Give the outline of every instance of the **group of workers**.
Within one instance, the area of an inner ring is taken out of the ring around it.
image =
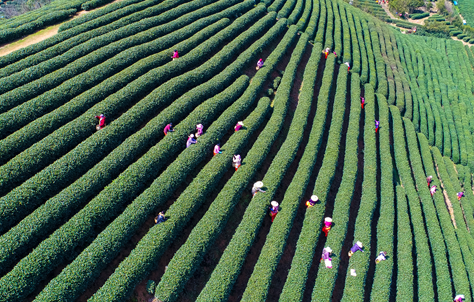
[[[325,247],[322,253],[321,262],[324,261],[325,263],[326,268],[332,268],[332,258],[331,260],[332,253],[332,249],[329,247]],[[362,242],[358,241],[351,247],[351,248],[348,253],[348,257],[352,257],[352,255],[358,251],[364,252]],[[387,252],[381,250],[375,260],[376,265],[382,261],[385,261],[387,258]],[[351,269],[351,274],[356,277],[355,269]]]
[[[321,52],[325,55],[325,59],[327,59],[329,54],[331,51],[332,50],[328,47],[326,48]],[[350,71],[350,64],[347,60],[347,62],[344,62],[344,64],[349,68],[346,70]],[[337,57],[337,55],[335,51],[333,51],[334,56]]]
[[[430,193],[432,197],[436,192],[437,190],[437,186],[435,185],[430,186],[433,180],[433,177],[431,175],[426,178],[428,188],[430,188]],[[462,197],[465,197],[464,191],[463,193],[462,191],[457,193],[456,194],[458,201],[460,201]]]

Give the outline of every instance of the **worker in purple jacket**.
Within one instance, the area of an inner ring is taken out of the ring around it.
[[[332,258],[331,260],[332,251],[330,247],[327,247],[323,249],[321,261],[324,261],[326,266],[326,268],[332,268]]]
[[[195,139],[193,134],[190,134],[187,140],[186,147],[187,148],[189,148],[192,144],[196,144],[197,142],[197,140]]]
[[[264,62],[262,58],[257,62],[257,65],[256,70],[258,70],[264,66]]]
[[[363,252],[362,247],[363,249],[363,246],[361,242],[359,241],[358,240],[350,250],[348,253],[349,257],[351,257],[356,251],[360,251]]]
[[[198,124],[197,126],[196,124],[196,130],[197,130],[196,134],[196,138],[200,137],[203,133],[203,128],[204,128],[202,124]]]

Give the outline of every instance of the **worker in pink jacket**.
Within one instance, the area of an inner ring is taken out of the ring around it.
[[[234,128],[235,132],[239,131],[242,127],[243,126],[243,122],[241,121],[239,121],[235,126]]]
[[[196,130],[197,130],[196,134],[196,138],[200,137],[203,133],[203,128],[204,128],[202,124],[198,124],[197,126],[196,124]]]
[[[220,154],[223,152],[221,151],[220,150],[220,145],[218,144],[217,143],[214,147],[214,148],[213,152],[214,156],[218,154]]]
[[[332,226],[332,218],[328,217],[326,217],[324,221],[324,225],[322,229],[322,230],[325,234],[326,238],[327,237],[330,230]]]
[[[177,50],[174,50],[172,58],[174,60],[180,57],[179,56],[179,55]]]
[[[172,127],[172,123],[170,123],[166,125],[163,131],[165,135],[166,136],[168,132],[174,132],[174,129]]]
[[[431,197],[432,196],[433,196],[436,191],[437,186],[435,185],[433,185],[430,190]]]
[[[462,197],[465,197],[464,192],[458,192],[457,195],[458,201],[460,201]]]

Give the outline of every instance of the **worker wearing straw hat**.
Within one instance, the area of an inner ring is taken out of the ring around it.
[[[428,187],[428,189],[430,185],[433,180],[432,178],[433,178],[431,175],[426,178]]]
[[[197,126],[196,124],[196,130],[197,130],[196,134],[196,138],[200,137],[203,133],[203,128],[204,128],[202,124],[198,124]]]
[[[279,209],[279,205],[278,202],[274,201],[272,201],[271,204],[270,210],[270,214],[272,221],[273,222],[275,218],[278,213]]]
[[[328,217],[327,216],[324,220],[324,225],[322,229],[322,230],[325,234],[326,238],[328,236],[328,232],[330,231],[332,224],[332,218]]]
[[[386,259],[387,253],[385,251],[381,251],[377,257],[375,261],[376,264],[380,263],[381,261],[385,261]]]
[[[456,297],[455,295],[454,302],[463,302],[465,298],[465,296],[463,295],[457,295]]]
[[[314,206],[318,201],[319,200],[317,196],[316,195],[312,195],[310,199],[310,201],[309,199],[306,203],[306,206],[309,208]]]
[[[349,257],[351,257],[356,251],[360,251],[363,252],[362,247],[363,249],[363,246],[361,242],[359,241],[357,241],[353,246],[348,253]]]
[[[238,154],[233,156],[233,165],[235,169],[236,172],[237,170],[241,165],[241,156]]]
[[[326,268],[332,268],[332,261],[331,257],[332,253],[332,249],[329,247],[325,247],[327,248],[324,248],[322,253],[321,262],[324,261],[325,263]]]
[[[186,147],[187,148],[188,148],[193,144],[197,143],[197,141],[194,137],[194,134],[190,134],[187,140]]]
[[[255,196],[256,193],[259,192],[265,193],[267,191],[262,190],[263,186],[263,182],[259,181],[255,183],[252,188],[252,192],[251,190],[253,196]]]
[[[242,121],[240,121],[235,125],[234,130],[235,128],[235,132],[239,131],[242,127],[244,125]]]

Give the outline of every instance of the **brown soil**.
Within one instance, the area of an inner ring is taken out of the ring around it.
[[[438,166],[435,160],[434,162],[436,171],[438,175],[437,175],[440,182],[440,189],[442,190],[446,205],[446,207],[449,213],[453,224],[455,229],[457,229],[457,227],[454,215],[453,208],[452,204],[445,189],[444,188],[443,182],[440,175]]]

